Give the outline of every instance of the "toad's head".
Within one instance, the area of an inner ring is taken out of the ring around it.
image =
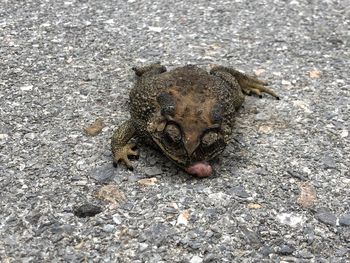
[[[222,127],[222,108],[220,103],[215,99],[205,94],[197,93],[177,87],[173,87],[159,94],[157,98],[158,111],[150,119],[147,128],[153,140],[159,147],[165,155],[189,173],[202,177],[206,177],[212,175],[212,168],[208,162],[224,150],[226,144],[224,138],[224,133]]]

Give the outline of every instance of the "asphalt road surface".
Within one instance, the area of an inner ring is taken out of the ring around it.
[[[215,1],[140,1],[76,0],[56,1],[1,1],[0,6],[0,262],[190,262],[350,262],[350,144],[349,140],[350,92],[350,16],[349,1],[322,0],[262,1],[227,0]],[[158,152],[144,145],[139,144],[140,160],[134,161],[135,171],[129,171],[122,166],[113,167],[109,139],[116,126],[128,118],[128,93],[135,79],[131,67],[149,64],[160,60],[168,68],[195,63],[206,69],[213,63],[230,66],[268,81],[282,99],[248,97],[237,117],[236,128],[232,141],[214,165],[215,175],[204,179],[198,179],[183,172]],[[97,120],[101,119],[105,125],[97,136],[87,136],[84,130]]]

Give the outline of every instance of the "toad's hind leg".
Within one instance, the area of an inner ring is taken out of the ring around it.
[[[135,135],[135,129],[131,121],[129,120],[128,120],[118,127],[116,131],[113,133],[111,143],[114,164],[117,164],[118,162],[122,162],[126,165],[128,169],[132,170],[133,168],[131,163],[129,159],[130,156],[133,156],[138,157],[138,152],[134,150],[136,144],[128,143],[131,138]]]
[[[160,64],[160,62],[158,62],[147,66],[141,67],[133,67],[132,70],[134,70],[135,74],[140,77],[155,75],[160,74],[167,71],[166,67]]]
[[[243,94],[239,84],[235,77],[228,73],[229,72],[221,71],[215,71],[210,73],[220,78],[226,82],[231,86],[233,94],[232,94],[233,101],[234,99],[233,105],[237,111],[240,108],[244,101],[244,94]]]
[[[270,89],[265,86],[267,86],[267,82],[263,81],[251,76],[249,76],[234,69],[226,67],[221,66],[217,66],[213,68],[212,68],[210,72],[215,75],[217,72],[226,72],[233,76],[238,82],[243,92],[247,95],[254,94],[260,96],[258,97],[262,97],[261,93],[265,93],[269,94],[279,100],[279,96]]]

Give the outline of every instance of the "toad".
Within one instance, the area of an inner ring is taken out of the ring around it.
[[[263,92],[280,99],[272,90],[266,87],[267,83],[228,67],[218,66],[213,67],[210,72],[193,65],[189,65],[168,71],[165,66],[157,63],[148,66],[132,68],[137,76],[137,81],[130,93],[130,119],[120,125],[115,131],[112,137],[111,143],[114,163],[123,162],[129,169],[133,169],[129,157],[137,157],[138,153],[135,148],[135,144],[129,142],[131,138],[136,137],[157,148],[172,161],[189,173],[201,177],[206,177],[212,175],[212,168],[209,161],[220,154],[228,143],[234,128],[234,121],[236,113],[243,103],[245,96],[253,94],[262,97]]]

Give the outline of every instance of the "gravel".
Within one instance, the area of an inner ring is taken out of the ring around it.
[[[350,107],[350,86],[349,9],[347,1],[324,0],[320,1],[293,0],[289,1],[202,1],[122,1],[94,0],[88,1],[1,1],[0,17],[0,262],[146,262],[346,262],[350,260],[350,175],[349,171],[350,155],[349,125]],[[129,171],[124,166],[113,167],[110,148],[110,138],[114,128],[128,118],[128,93],[135,81],[131,67],[150,63],[160,61],[170,68],[191,63],[205,68],[214,63],[233,67],[268,81],[282,99],[248,97],[236,120],[236,129],[232,142],[214,164],[215,174],[210,178],[198,179],[186,174],[153,149],[139,143],[140,159],[133,161],[134,171]],[[298,202],[301,181],[315,188],[316,198],[309,207],[302,207]],[[105,125],[97,136],[87,136],[83,130],[100,118]],[[101,187],[115,189],[121,197],[116,201],[113,196],[101,197]],[[141,184],[137,182],[151,177],[153,183]]]

